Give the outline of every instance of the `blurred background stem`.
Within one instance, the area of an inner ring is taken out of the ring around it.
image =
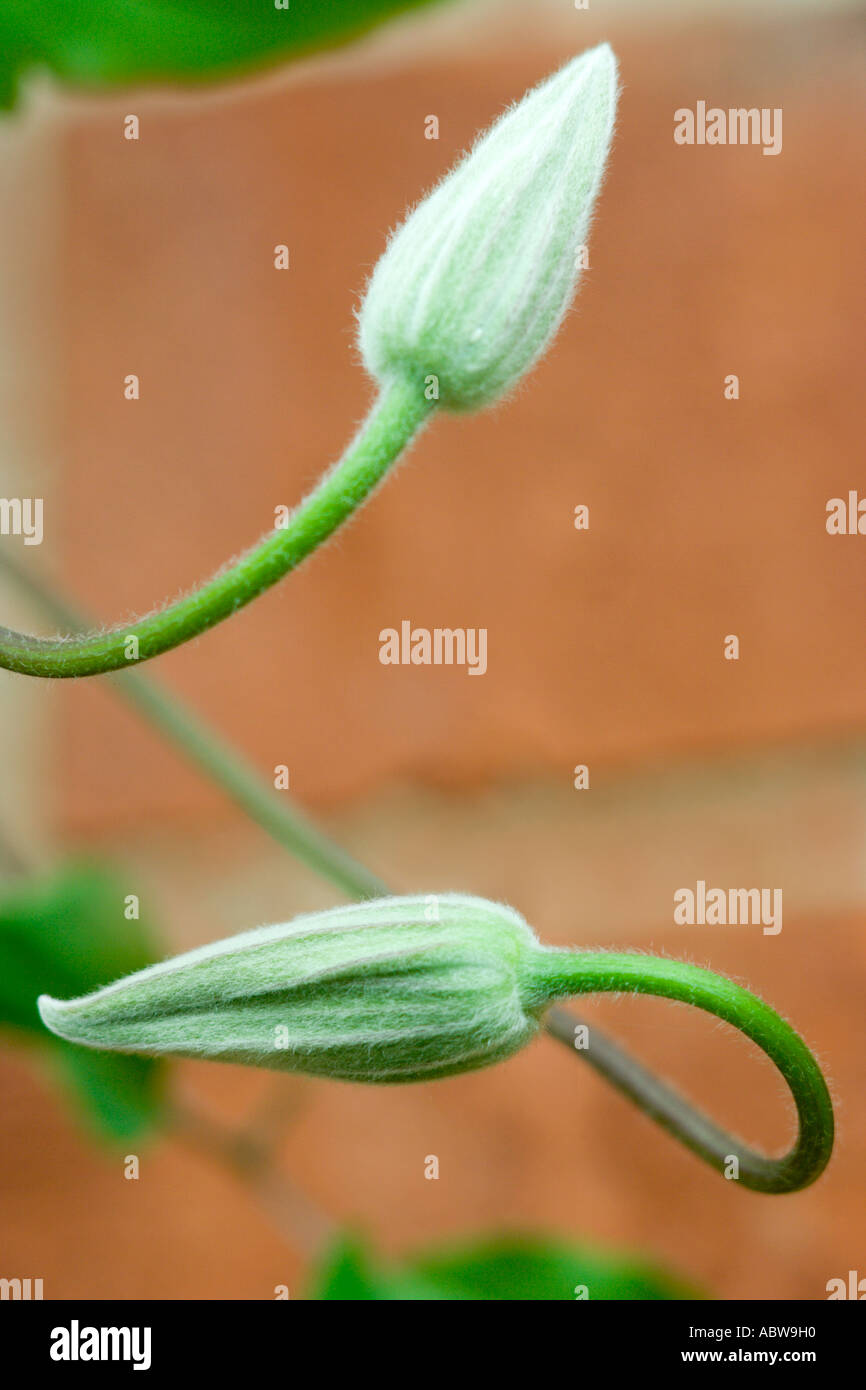
[[[376,897],[388,893],[383,882],[325,835],[285,794],[268,784],[256,768],[204,720],[158,682],[132,668],[107,677],[121,695],[210,778],[259,825],[279,843],[350,898]],[[0,568],[22,588],[51,620],[62,626],[82,630],[91,626],[85,617],[12,560],[6,552],[0,550]]]
[[[280,1127],[272,1125],[277,1111],[283,1123],[294,1112],[295,1106],[285,1106],[287,1091],[286,1078],[280,1078],[283,1084],[268,1095],[271,1123],[236,1129],[218,1123],[200,1109],[197,1103],[185,1100],[175,1101],[169,1111],[169,1125],[175,1134],[192,1148],[222,1165],[248,1189],[287,1242],[307,1257],[316,1257],[337,1232],[336,1224],[276,1164]]]

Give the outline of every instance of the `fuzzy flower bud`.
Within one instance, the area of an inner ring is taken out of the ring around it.
[[[370,280],[360,314],[359,346],[367,369],[381,384],[395,376],[412,376],[436,392],[441,403],[452,410],[473,410],[492,403],[513,387],[546,351],[561,323],[576,289],[584,247],[612,136],[617,92],[616,59],[605,43],[577,57],[529,93],[498,120],[393,235]]]
[[[349,1081],[394,1083],[430,1079],[478,1068],[510,1056],[533,1037],[539,1024],[521,997],[521,965],[540,948],[532,931],[515,910],[479,898],[451,894],[438,897],[394,897],[302,916],[289,923],[259,928],[191,951],[131,975],[82,998],[63,1002],[41,995],[38,1006],[45,1026],[66,1040],[99,1049],[210,1059],[295,1071]]]

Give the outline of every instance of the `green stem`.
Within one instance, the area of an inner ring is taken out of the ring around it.
[[[272,530],[255,546],[198,589],[166,607],[121,627],[80,636],[45,639],[0,628],[0,667],[31,676],[61,678],[85,676],[123,669],[154,657],[193,638],[235,613],[299,565],[364,502],[428,417],[433,407],[419,383],[395,379],[384,389],[370,415],[343,456],[294,512],[287,527]]]
[[[145,674],[130,670],[108,678],[119,692],[152,724],[180,749],[281,845],[352,898],[377,897],[388,892],[382,881],[341,849],[292,803],[286,792],[276,791],[246,759],[178,699]],[[80,615],[25,572],[0,549],[0,566],[58,622],[73,630],[84,626]]]
[[[742,1186],[766,1193],[785,1193],[800,1189],[815,1181],[829,1162],[834,1138],[834,1116],[829,1092],[816,1060],[795,1030],[763,1001],[729,979],[687,963],[640,954],[584,953],[548,949],[535,956],[529,972],[529,997],[540,1010],[554,998],[596,992],[625,992],[655,995],[703,1009],[742,1032],[762,1049],[778,1069],[793,1095],[798,1117],[798,1134],[794,1146],[782,1158],[768,1158],[728,1134],[592,1027],[587,1048],[578,1053],[666,1130],[719,1171],[729,1169],[731,1157],[738,1159],[737,1176]],[[545,1021],[548,1032],[573,1049],[575,1045],[574,1021],[566,1011],[551,1009]]]

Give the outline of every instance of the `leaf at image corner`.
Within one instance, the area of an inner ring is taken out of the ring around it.
[[[326,1301],[544,1301],[588,1299],[599,1301],[667,1301],[702,1298],[700,1293],[642,1258],[530,1237],[495,1237],[477,1244],[428,1252],[397,1266],[381,1261],[359,1239],[344,1234],[326,1255],[315,1278],[311,1299]]]
[[[450,1251],[427,1253],[411,1265],[415,1276],[435,1284],[442,1292],[439,1296],[457,1300],[518,1300],[671,1301],[701,1297],[696,1291],[640,1256],[570,1245],[552,1240],[525,1238],[494,1238],[481,1244]]]
[[[277,7],[273,0],[39,0],[3,0],[0,10],[0,107],[13,107],[21,77],[34,70],[47,70],[65,83],[94,90],[150,83],[180,84],[226,78],[342,43],[358,36],[396,14],[434,2],[429,0],[289,0],[288,7]]]
[[[0,891],[0,1027],[9,1027],[39,1043],[55,1074],[78,1106],[86,1124],[105,1138],[119,1142],[139,1137],[160,1122],[165,1065],[155,1059],[100,1052],[73,1046],[53,1037],[42,1025],[36,1006],[37,995],[45,992],[61,998],[77,996],[156,961],[160,953],[145,922],[124,917],[125,889],[105,870],[89,864],[70,864],[52,874],[29,879]]]

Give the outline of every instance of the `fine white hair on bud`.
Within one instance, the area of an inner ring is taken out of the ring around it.
[[[610,46],[603,44],[575,58],[507,111],[393,234],[372,275],[359,314],[359,346],[367,369],[382,384],[398,376],[433,383],[440,403],[452,410],[474,410],[495,402],[526,374],[551,344],[574,295],[583,261],[582,255],[613,132],[617,94],[617,64]]]
[[[521,998],[522,966],[538,948],[537,938],[521,916],[508,907],[469,895],[391,897],[298,917],[289,923],[258,928],[186,953],[140,971],[82,998],[63,1002],[42,995],[38,1002],[44,1024],[63,1039],[98,1049],[201,1058],[296,1071],[348,1081],[393,1083],[431,1079],[478,1068],[512,1055],[535,1035],[539,1021]]]

